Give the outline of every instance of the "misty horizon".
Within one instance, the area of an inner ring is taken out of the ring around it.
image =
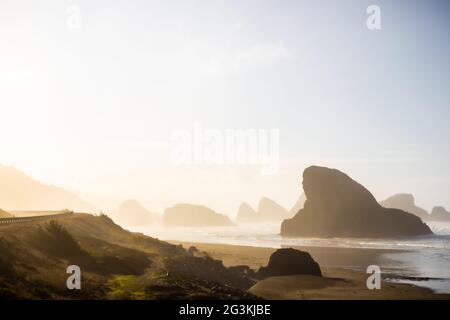
[[[35,205],[28,205],[24,207],[5,206],[5,199],[2,200],[3,206],[2,208],[12,212],[29,211],[50,211],[67,209],[82,212],[98,213],[102,212],[107,214],[111,214],[115,217],[120,217],[120,212],[119,207],[127,201],[131,200],[136,201],[146,209],[149,213],[154,212],[161,216],[167,208],[183,203],[208,207],[221,214],[223,214],[234,220],[237,216],[239,207],[245,203],[249,204],[251,208],[257,209],[261,200],[267,198],[281,204],[288,211],[293,209],[301,197],[305,195],[301,183],[299,185],[299,195],[289,203],[285,205],[269,195],[260,195],[254,203],[244,200],[237,203],[235,210],[229,211],[225,211],[206,204],[206,198],[204,202],[186,201],[179,201],[175,200],[159,210],[155,210],[149,202],[144,200],[133,198],[125,198],[117,199],[117,202],[110,201],[108,205],[103,207],[94,201],[90,201],[90,197],[80,197],[77,193],[62,186],[51,185],[42,181],[38,181],[28,176],[23,172],[18,169],[11,166],[6,166],[0,165],[0,177],[8,179],[3,183],[6,187],[17,184],[21,179],[29,193],[34,191],[28,187],[28,183],[34,183],[39,187],[49,188],[57,192],[66,192],[74,199],[68,200],[64,197],[53,201],[48,198],[41,199],[43,204]],[[21,191],[16,196],[22,198],[24,203],[29,202],[33,203],[32,199],[38,197],[32,193],[25,194]],[[375,197],[379,203],[395,195],[405,194],[405,192],[399,192],[382,199]],[[421,203],[416,195],[412,195],[416,206],[421,207]],[[433,208],[441,206],[436,203]],[[73,207],[69,204],[75,201]],[[432,211],[427,209],[425,210],[429,213]],[[9,192],[9,196],[14,195]]]
[[[66,188],[105,209],[127,199],[137,199],[150,209],[159,211],[177,202],[201,203],[219,211],[234,212],[243,200],[255,205],[261,196],[269,196],[287,207],[301,194],[301,172],[309,165],[320,165],[341,169],[368,187],[380,201],[396,193],[413,193],[420,206],[428,210],[437,205],[449,208],[450,154],[442,138],[450,135],[448,123],[450,94],[446,87],[449,80],[447,2],[435,1],[432,7],[418,1],[383,2],[382,30],[368,30],[366,1],[349,3],[287,1],[277,6],[273,1],[262,1],[255,12],[252,6],[235,1],[221,1],[200,4],[202,15],[194,6],[178,1],[169,3],[139,2],[137,6],[122,2],[106,6],[102,1],[77,4],[69,6],[45,0],[23,12],[20,2],[1,3],[0,8],[0,88],[4,89],[0,97],[0,128],[1,164],[17,167],[39,181]],[[205,132],[225,136],[227,130],[279,131],[275,152],[265,152],[276,165],[269,175],[261,174],[261,165],[252,160],[241,164],[216,155],[212,164],[205,160],[197,163],[175,163],[171,157],[177,146],[173,135],[181,131],[193,134],[199,121]]]

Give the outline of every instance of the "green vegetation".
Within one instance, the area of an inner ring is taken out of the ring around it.
[[[80,245],[64,227],[56,221],[53,220],[46,224],[37,231],[35,239],[34,244],[37,248],[52,255],[59,257],[65,257],[69,259],[75,259],[80,257],[84,257],[88,255],[81,247]]]
[[[136,280],[136,276],[130,275],[119,275],[114,277],[108,281],[108,287],[109,291],[107,296],[109,299],[132,300],[141,300],[151,298],[143,291],[139,291],[139,285]]]

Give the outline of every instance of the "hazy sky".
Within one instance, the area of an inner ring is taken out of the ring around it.
[[[1,0],[0,5],[0,163],[17,167],[36,179],[72,190],[101,206],[110,207],[127,198],[135,198],[157,212],[177,202],[203,203],[233,216],[241,200],[255,205],[261,196],[268,196],[290,208],[301,191],[301,174],[306,165],[319,164],[341,169],[366,186],[380,200],[399,192],[414,193],[418,203],[428,209],[435,205],[443,205],[450,209],[450,125],[450,1],[293,1],[214,1],[169,0],[153,1],[42,1]],[[170,161],[173,132],[182,129],[191,130],[198,121],[206,128],[221,130],[231,129],[280,130],[280,169],[275,175],[263,176],[255,166],[218,165],[177,165]],[[371,31],[366,26],[367,8],[372,3],[381,8],[382,30]]]

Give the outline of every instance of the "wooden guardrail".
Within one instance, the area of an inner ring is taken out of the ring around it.
[[[22,223],[36,221],[51,219],[66,217],[75,214],[71,211],[69,212],[63,212],[58,214],[46,215],[39,216],[25,217],[18,217],[4,218],[0,218],[0,225],[6,225]]]

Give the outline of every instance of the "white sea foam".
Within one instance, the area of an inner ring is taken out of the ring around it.
[[[247,226],[221,227],[201,228],[186,227],[174,228],[151,227],[143,228],[133,228],[134,231],[141,232],[150,236],[156,237],[162,240],[177,240],[189,242],[217,243],[222,244],[229,244],[279,248],[285,246],[309,246],[332,247],[362,248],[385,249],[402,249],[406,250],[427,248],[434,249],[441,249],[450,250],[450,223],[437,223],[430,226],[437,235],[407,238],[387,239],[369,239],[335,238],[328,239],[316,238],[285,238],[279,235],[279,224],[262,224]]]

